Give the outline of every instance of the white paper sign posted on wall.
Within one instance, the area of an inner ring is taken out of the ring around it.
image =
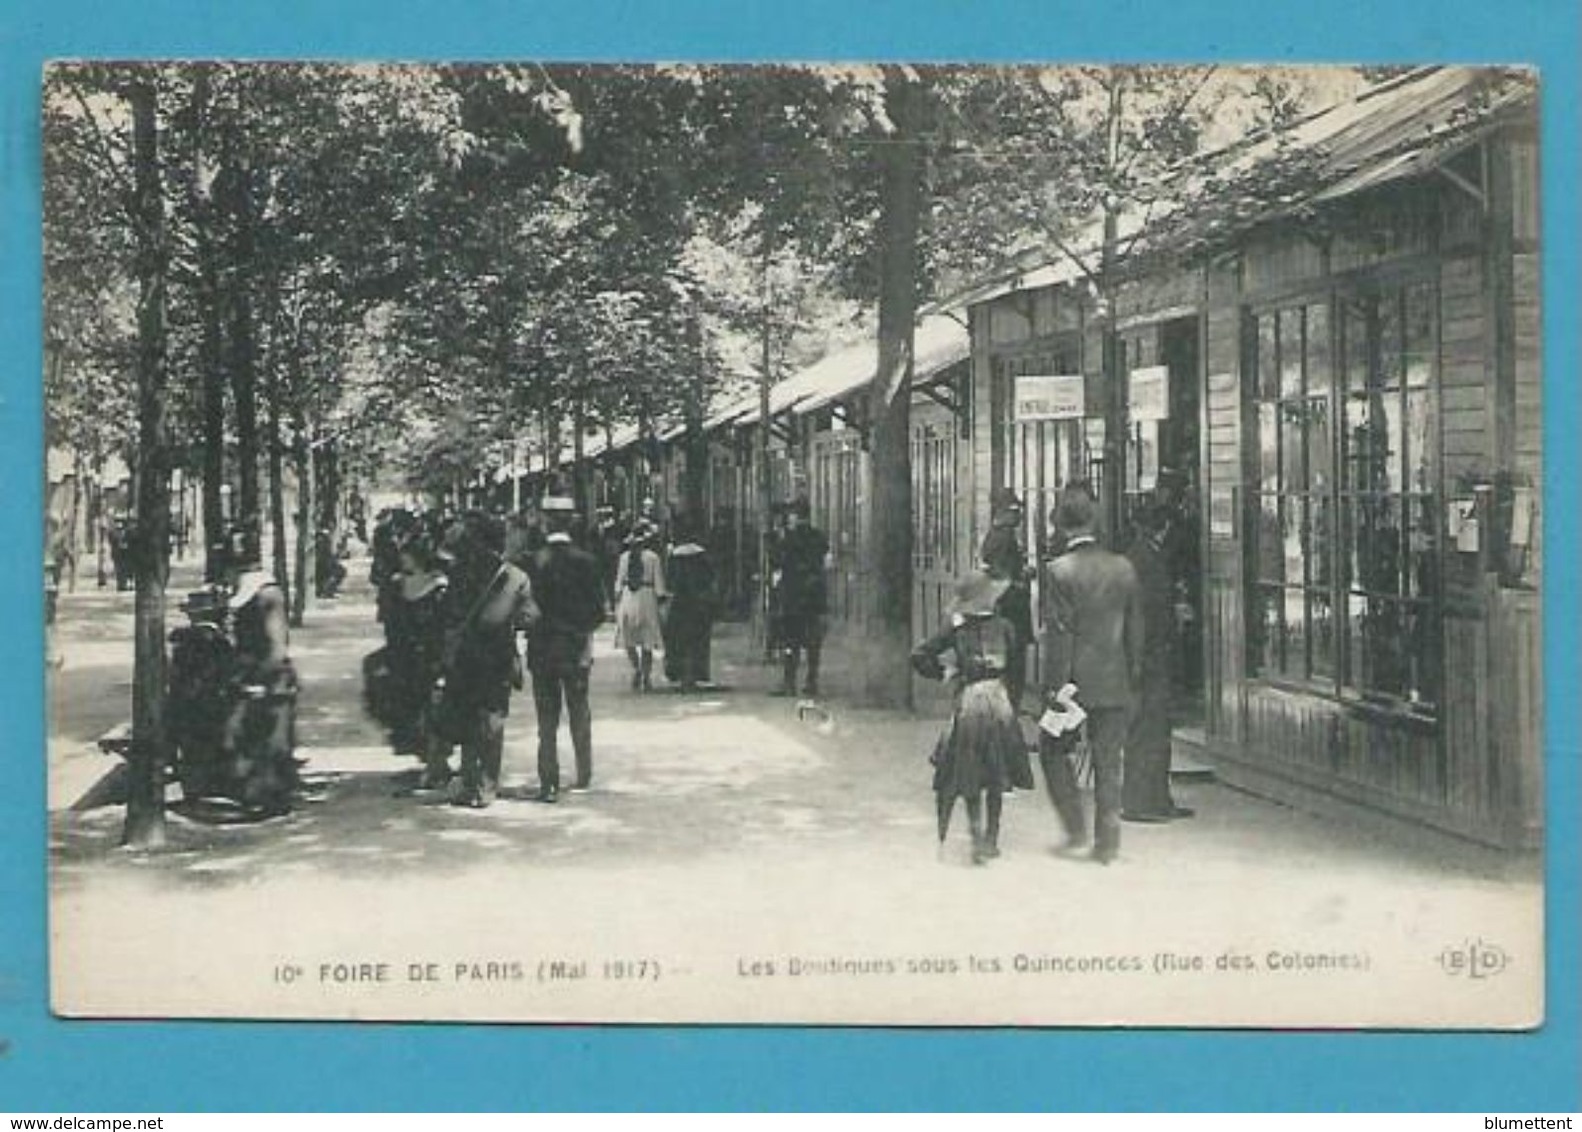
[[[1016,378],[1014,412],[1014,419],[1018,422],[1046,420],[1081,419],[1085,414],[1085,389],[1083,375],[1024,375]]]
[[[1151,366],[1130,370],[1128,385],[1128,415],[1131,421],[1161,421],[1169,418],[1169,372],[1167,366]]]

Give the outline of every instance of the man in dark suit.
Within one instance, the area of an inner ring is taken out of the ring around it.
[[[779,577],[780,641],[782,648],[782,683],[771,695],[796,696],[797,673],[802,652],[807,653],[807,671],[803,694],[811,697],[819,694],[819,671],[828,605],[827,571],[829,564],[829,545],[826,535],[809,524],[809,506],[804,498],[790,503],[785,513],[785,531],[777,542],[771,563]]]
[[[998,488],[991,497],[992,516],[990,529],[979,552],[980,566],[993,578],[1010,582],[995,609],[1011,626],[1014,636],[1006,666],[1005,680],[1013,709],[1020,712],[1027,672],[1026,650],[1033,637],[1030,581],[1033,575],[1027,567],[1027,554],[1022,535],[1023,510],[1021,500],[1008,488]]]
[[[1139,511],[1127,557],[1138,575],[1147,647],[1139,674],[1136,705],[1126,742],[1122,816],[1125,821],[1154,823],[1192,816],[1192,809],[1174,804],[1170,784],[1171,744],[1171,702],[1178,655],[1176,592],[1168,556],[1172,535],[1172,516],[1165,503],[1151,502]]]
[[[593,776],[589,680],[592,663],[592,634],[603,621],[606,609],[604,591],[596,559],[573,543],[570,531],[575,513],[573,501],[565,497],[547,497],[541,506],[548,532],[544,548],[535,555],[530,571],[540,617],[528,638],[528,666],[531,673],[539,733],[538,754],[539,802],[558,802],[560,784],[557,739],[563,702],[568,717],[576,763],[575,789],[587,789]]]
[[[503,558],[504,526],[499,520],[481,511],[467,514],[456,533],[444,661],[444,714],[449,720],[449,739],[460,741],[462,751],[461,788],[453,801],[460,805],[483,809],[492,803],[498,791],[503,755],[504,723],[512,690],[523,685],[516,634],[533,626],[537,613],[527,575]],[[431,761],[438,758],[439,749],[429,752]]]
[[[1096,507],[1091,494],[1074,489],[1064,495],[1053,520],[1067,534],[1066,550],[1047,567],[1043,597],[1045,627],[1043,685],[1050,700],[1067,682],[1077,686],[1076,700],[1087,711],[1087,738],[1096,776],[1093,860],[1106,864],[1114,860],[1119,850],[1123,751],[1143,659],[1145,625],[1136,570],[1127,559],[1098,545],[1095,531]],[[1050,736],[1040,733],[1040,756],[1047,788],[1067,834],[1067,849],[1079,848],[1088,842],[1083,810],[1073,769]]]

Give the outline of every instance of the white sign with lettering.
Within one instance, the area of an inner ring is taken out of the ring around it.
[[[1167,366],[1152,366],[1130,370],[1128,386],[1128,414],[1131,421],[1159,421],[1169,419],[1169,372]]]
[[[1085,414],[1085,389],[1083,375],[1025,376],[1016,377],[1014,412],[1014,419],[1018,422],[1049,420],[1081,419]]]

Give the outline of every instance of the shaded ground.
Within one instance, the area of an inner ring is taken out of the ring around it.
[[[536,743],[530,697],[517,696],[508,726],[504,796],[487,811],[460,810],[412,789],[414,762],[393,758],[359,708],[360,657],[379,643],[362,567],[355,563],[347,596],[315,607],[292,641],[304,688],[299,728],[309,793],[297,813],[257,825],[214,825],[172,815],[169,850],[145,857],[117,850],[121,808],[70,809],[111,766],[91,740],[128,715],[131,595],[64,595],[51,719],[51,850],[57,1005],[73,1011],[457,1017],[952,1018],[965,1021],[1170,1019],[1261,1020],[1300,1006],[1306,1020],[1409,1019],[1427,1003],[1406,995],[1416,979],[1443,987],[1436,957],[1448,943],[1493,924],[1531,966],[1540,898],[1535,863],[1322,820],[1202,782],[1180,785],[1177,795],[1200,816],[1168,826],[1127,826],[1122,862],[1110,869],[1053,857],[1055,819],[1041,795],[1021,793],[1007,803],[1002,859],[986,869],[968,865],[964,827],[936,852],[925,756],[938,721],[853,710],[845,700],[838,648],[825,681],[830,715],[799,718],[795,703],[762,695],[773,680],[741,627],[721,627],[715,676],[732,690],[698,698],[629,692],[627,664],[602,633],[594,673],[595,785],[550,807],[532,802]],[[1392,969],[1390,994],[1340,993],[1321,980],[1229,1003],[1214,986],[1134,986],[1089,997],[1029,974],[1013,978],[1016,991],[985,995],[953,977],[786,982],[789,954],[951,957],[1059,945],[1108,951],[1168,943],[1214,955],[1233,945],[1369,949]],[[686,975],[633,996],[620,985],[568,985],[534,998],[517,978],[436,988],[354,989],[323,980],[283,992],[266,976],[283,962],[301,964],[308,982],[325,956],[525,963],[548,955],[648,957]],[[181,978],[131,984],[114,970],[139,970],[138,956],[182,954]],[[740,964],[779,956],[779,972],[761,979],[741,974]]]

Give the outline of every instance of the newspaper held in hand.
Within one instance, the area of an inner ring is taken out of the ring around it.
[[[1086,711],[1076,702],[1077,686],[1068,682],[1058,690],[1051,705],[1045,711],[1039,721],[1040,728],[1051,736],[1057,737],[1075,732],[1081,727],[1086,718]]]

